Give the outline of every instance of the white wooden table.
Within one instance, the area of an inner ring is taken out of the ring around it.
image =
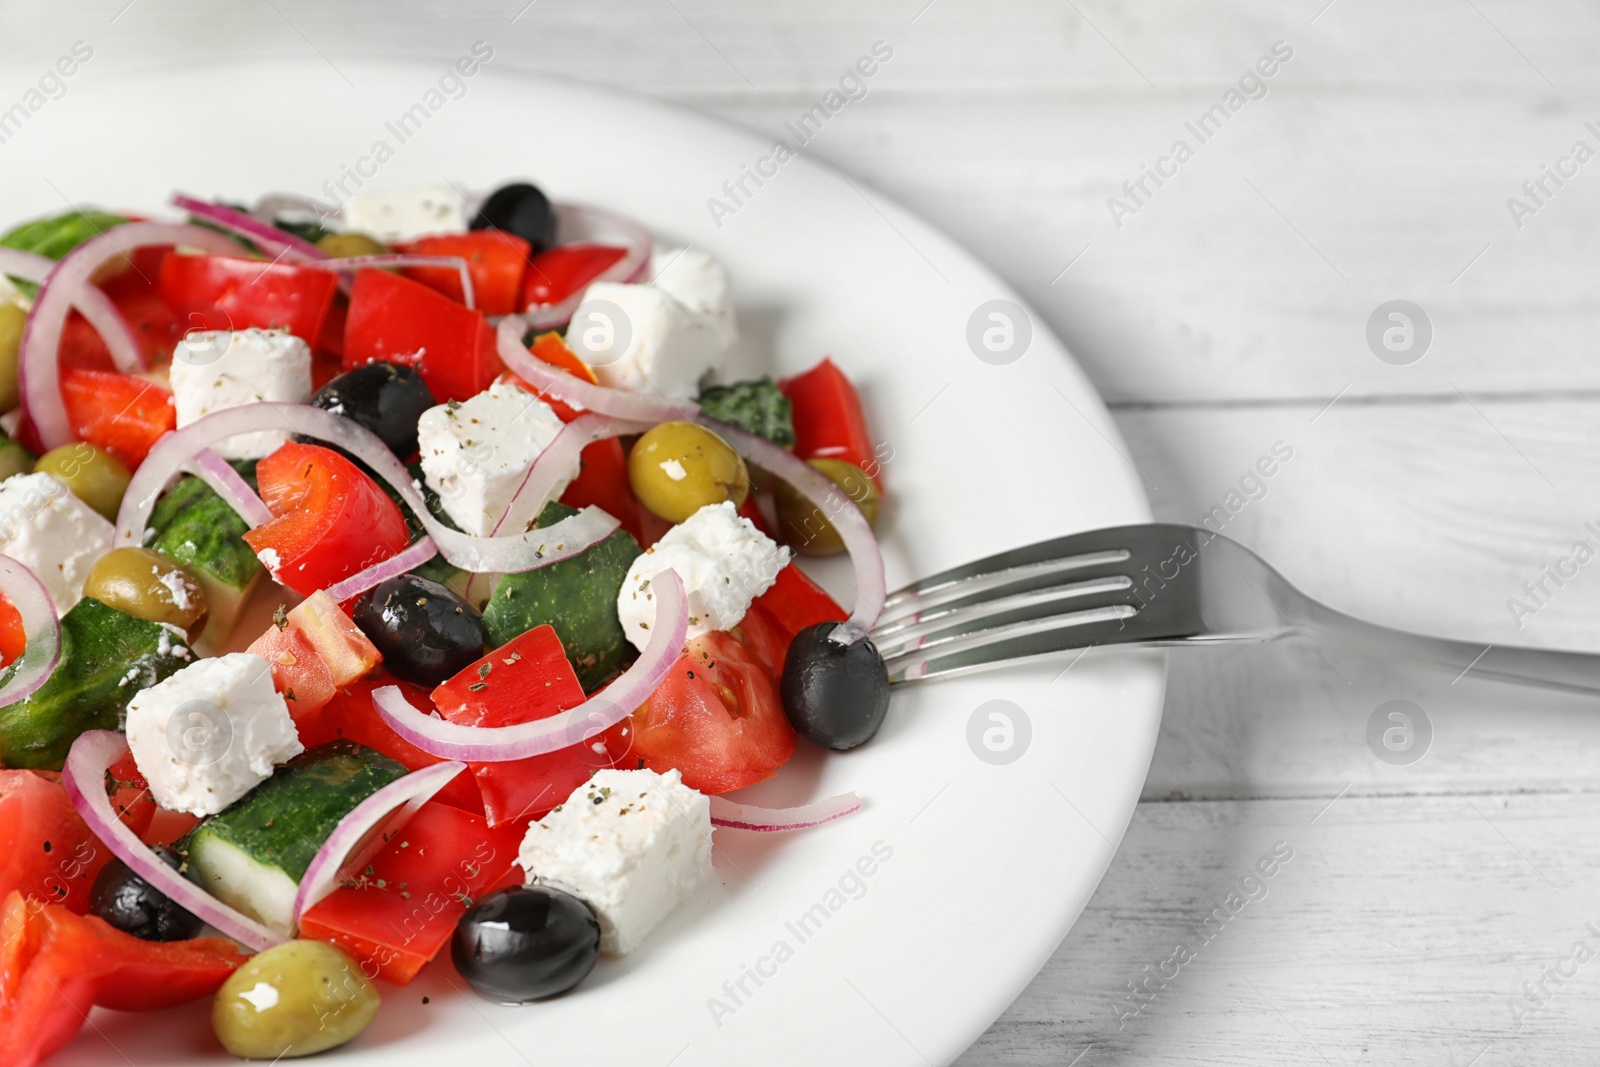
[[[1532,601],[1522,588],[1600,530],[1600,160],[1575,160],[1574,142],[1600,153],[1600,16],[1592,6],[1500,0],[1144,0],[776,0],[759,6],[691,0],[481,0],[340,7],[290,0],[216,10],[196,0],[96,0],[67,9],[0,3],[0,89],[18,91],[77,37],[96,47],[93,76],[202,55],[455,55],[479,37],[493,42],[499,63],[657,94],[777,135],[880,39],[895,49],[866,96],[839,114],[806,149],[925,214],[1001,271],[1068,342],[1112,406],[1160,518],[1193,522],[1222,504],[1227,533],[1258,549],[1311,594],[1375,619],[1480,641],[1600,646],[1600,561]],[[1600,1037],[1593,999],[1600,986],[1600,901],[1588,887],[1600,872],[1600,717],[1593,702],[1364,661],[1343,650],[1296,643],[1173,657],[1165,723],[1142,803],[1100,892],[1045,970],[962,1063],[1593,1063]],[[1366,740],[1369,717],[1391,699],[1420,706],[1433,727],[1427,754],[1409,766],[1380,761]],[[1375,308],[1399,298],[1422,307],[1433,331],[1425,356],[1404,366],[1378,359],[1365,334]],[[1209,940],[1195,931],[1278,841],[1293,855]],[[1276,44],[1291,55],[1227,107],[1227,92]],[[1293,457],[1260,482],[1248,472],[1281,441]],[[1203,140],[1187,126],[1220,102],[1222,110]],[[1538,609],[1514,618],[1511,597]]]

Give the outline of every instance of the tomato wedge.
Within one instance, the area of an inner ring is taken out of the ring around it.
[[[559,303],[582,289],[626,254],[625,248],[592,244],[568,244],[547,250],[534,257],[528,265],[522,288],[519,310],[536,305]]]
[[[113,371],[65,368],[61,380],[63,397],[69,420],[77,436],[112,453],[132,468],[136,468],[161,436],[177,425],[171,392],[152,382]]]
[[[282,328],[314,345],[318,340],[337,291],[338,275],[331,271],[233,256],[171,254],[162,261],[158,284],[161,296],[187,329],[199,325],[215,329]]]
[[[487,388],[505,368],[497,353],[495,332],[480,311],[472,310],[418,282],[386,271],[368,269],[358,272],[351,293],[341,358],[346,370],[374,360],[385,360],[415,367],[439,402],[465,400]]]
[[[404,246],[401,251],[422,255],[454,256],[465,260],[474,291],[475,307],[485,315],[499,316],[519,311],[518,300],[532,247],[526,240],[501,230],[485,229],[462,234],[425,236]],[[464,302],[460,272],[450,267],[411,267],[404,270],[405,275],[459,302]]]
[[[626,767],[643,766],[660,773],[675,768],[682,773],[684,784],[707,794],[723,793],[771,778],[796,750],[796,736],[784,712],[773,676],[739,637],[720,631],[689,639],[681,656],[649,699],[628,717],[606,732],[603,742],[616,765]]]
[[[409,529],[400,508],[372,479],[341,454],[321,446],[289,442],[258,463],[256,472],[261,498],[276,518],[243,534],[246,541],[258,555],[270,560],[275,579],[306,597],[408,547]]]

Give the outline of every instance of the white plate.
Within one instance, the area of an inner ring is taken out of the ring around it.
[[[1005,367],[981,362],[966,343],[967,320],[982,302],[1017,295],[948,239],[879,196],[802,156],[785,163],[717,226],[706,202],[772,150],[772,140],[657,103],[484,69],[460,99],[428,98],[445,66],[339,64],[352,85],[322,62],[165,73],[80,85],[42,110],[2,150],[0,214],[15,221],[80,203],[157,211],[173,189],[243,199],[271,189],[317,194],[384,140],[394,152],[367,184],[397,187],[447,177],[468,189],[527,175],[557,198],[589,201],[637,216],[667,238],[705,246],[731,267],[740,311],[740,370],[794,372],[830,353],[861,385],[874,437],[892,449],[883,535],[891,586],[984,554],[1079,529],[1148,520],[1148,504],[1102,403],[1060,344],[1037,319],[1026,355]],[[438,962],[408,989],[387,988],[379,1021],[338,1058],[348,1064],[521,1063],[923,1064],[953,1060],[1024,988],[1070,927],[1106,869],[1137,799],[1157,734],[1165,675],[1159,653],[1125,651],[995,673],[898,692],[877,740],[852,754],[805,754],[753,794],[759,802],[798,801],[856,789],[866,807],[848,820],[789,836],[718,830],[715,881],[631,958],[604,961],[574,995],[521,1009],[493,1006],[457,991],[454,971]],[[223,1062],[200,1003],[156,1019],[101,1011],[58,1063],[105,1064],[111,1041],[133,1063]],[[992,766],[969,747],[969,723],[979,706],[998,699],[1023,708],[1032,736],[1013,763]],[[404,144],[389,125],[414,104],[444,103]],[[790,926],[819,905],[827,917],[803,941]],[[824,575],[837,592],[849,593],[837,568]]]

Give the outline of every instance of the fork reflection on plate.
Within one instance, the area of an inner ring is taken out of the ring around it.
[[[1325,606],[1302,593],[1260,557],[1237,542],[1203,528],[1172,524],[1143,524],[1086,531],[1004,552],[922,579],[890,595],[871,636],[886,663],[891,684],[941,678],[1103,645],[1163,646],[1254,643],[1290,636],[1326,635],[1380,655],[1544,687],[1600,691],[1600,654],[1478,644],[1429,636],[1370,623]]]

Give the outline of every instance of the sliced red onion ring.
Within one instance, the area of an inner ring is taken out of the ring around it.
[[[97,269],[115,257],[125,258],[136,248],[152,245],[185,245],[220,254],[238,254],[238,245],[225,235],[198,226],[135,221],[110,228],[76,248],[55,265],[40,287],[25,329],[18,366],[23,406],[46,450],[73,442],[75,438],[60,392],[59,346],[69,309],[78,304]]]
[[[148,368],[145,356],[129,324],[109,298],[98,286],[86,281],[70,301],[104,340],[119,372],[133,374]],[[47,257],[14,249],[0,248],[0,273],[37,283],[43,283],[57,263]]]
[[[651,235],[645,227],[627,218],[599,209],[579,204],[557,204],[557,245],[581,242],[624,246],[627,250],[624,256],[591,281],[636,282],[648,272],[653,243]],[[582,300],[583,289],[558,303],[532,306],[525,311],[530,327],[543,330],[565,325]]]
[[[467,260],[459,256],[415,254],[411,253],[385,253],[369,255],[335,258],[316,263],[306,263],[298,265],[339,271],[343,273],[366,268],[383,268],[428,267],[457,269],[461,278],[464,306],[475,309],[475,293]]]
[[[630,433],[641,433],[656,424],[652,421],[621,419],[596,413],[588,413],[563,426],[551,443],[543,449],[527,473],[490,534],[497,537],[537,517],[554,496],[557,484],[580,465],[582,449],[595,442]]]
[[[51,595],[41,580],[25,565],[7,556],[0,555],[0,592],[19,613],[25,638],[25,648],[18,660],[8,668],[10,675],[0,687],[0,706],[12,704],[32,694],[50,677],[61,659],[61,631]]]
[[[139,545],[159,495],[174,476],[203,449],[239,434],[270,430],[287,431],[335,444],[356,457],[391,485],[421,523],[443,557],[457,567],[474,572],[521,573],[577,555],[618,528],[617,519],[592,506],[551,526],[504,537],[475,537],[447,527],[432,516],[411,476],[378,437],[349,419],[307,405],[261,402],[217,411],[160,438],[136,472],[125,493],[117,523],[115,545]]]
[[[431,538],[424,536],[406,549],[359,572],[329,587],[325,591],[335,602],[341,604],[362,594],[388,579],[407,572],[429,561],[439,553]]]
[[[460,762],[443,762],[409,773],[377,791],[359,804],[341,820],[314,856],[299,883],[293,906],[293,914],[297,922],[312,907],[333,891],[346,873],[360,866],[382,849],[415,813],[467,766]]]
[[[116,816],[106,792],[106,776],[110,767],[129,751],[123,734],[104,730],[90,730],[77,737],[65,762],[63,780],[71,803],[98,839],[140,877],[181,907],[242,945],[260,951],[288,940],[212,896],[169,866]]]
[[[772,809],[739,804],[720,796],[710,797],[712,825],[720,827],[767,832],[797,830],[815,826],[852,814],[861,808],[861,801],[854,792],[847,792],[815,803],[794,807]]]
[[[831,480],[791,453],[759,436],[703,415],[697,421],[714,431],[748,460],[789,484],[823,512],[840,535],[849,554],[855,573],[856,603],[851,617],[829,634],[829,639],[841,645],[853,644],[865,637],[882,612],[886,595],[886,578],[881,552],[871,527],[855,505]]]
[[[269,522],[274,517],[260,497],[228,462],[219,454],[207,446],[194,455],[193,471],[226,501],[232,509],[253,528]]]
[[[381,718],[404,739],[431,754],[449,759],[489,762],[509,761],[549,753],[592,739],[636,710],[654,691],[681,655],[688,628],[686,593],[676,572],[669,569],[654,576],[653,587],[657,597],[656,627],[638,660],[610,685],[578,706],[541,720],[505,727],[475,727],[453,723],[414,709],[395,685],[374,690],[373,703]]]
[[[497,327],[497,348],[502,360],[511,371],[544,394],[548,394],[586,410],[617,417],[654,423],[695,418],[700,408],[694,401],[656,397],[605,387],[585,381],[562,369],[546,363],[534,356],[522,342],[530,324],[520,316],[506,316]]]
[[[283,230],[254,218],[251,214],[221,205],[180,194],[172,196],[170,203],[195,217],[203,219],[227,231],[244,237],[270,257],[282,257],[295,262],[328,259],[327,254],[313,244]]]

